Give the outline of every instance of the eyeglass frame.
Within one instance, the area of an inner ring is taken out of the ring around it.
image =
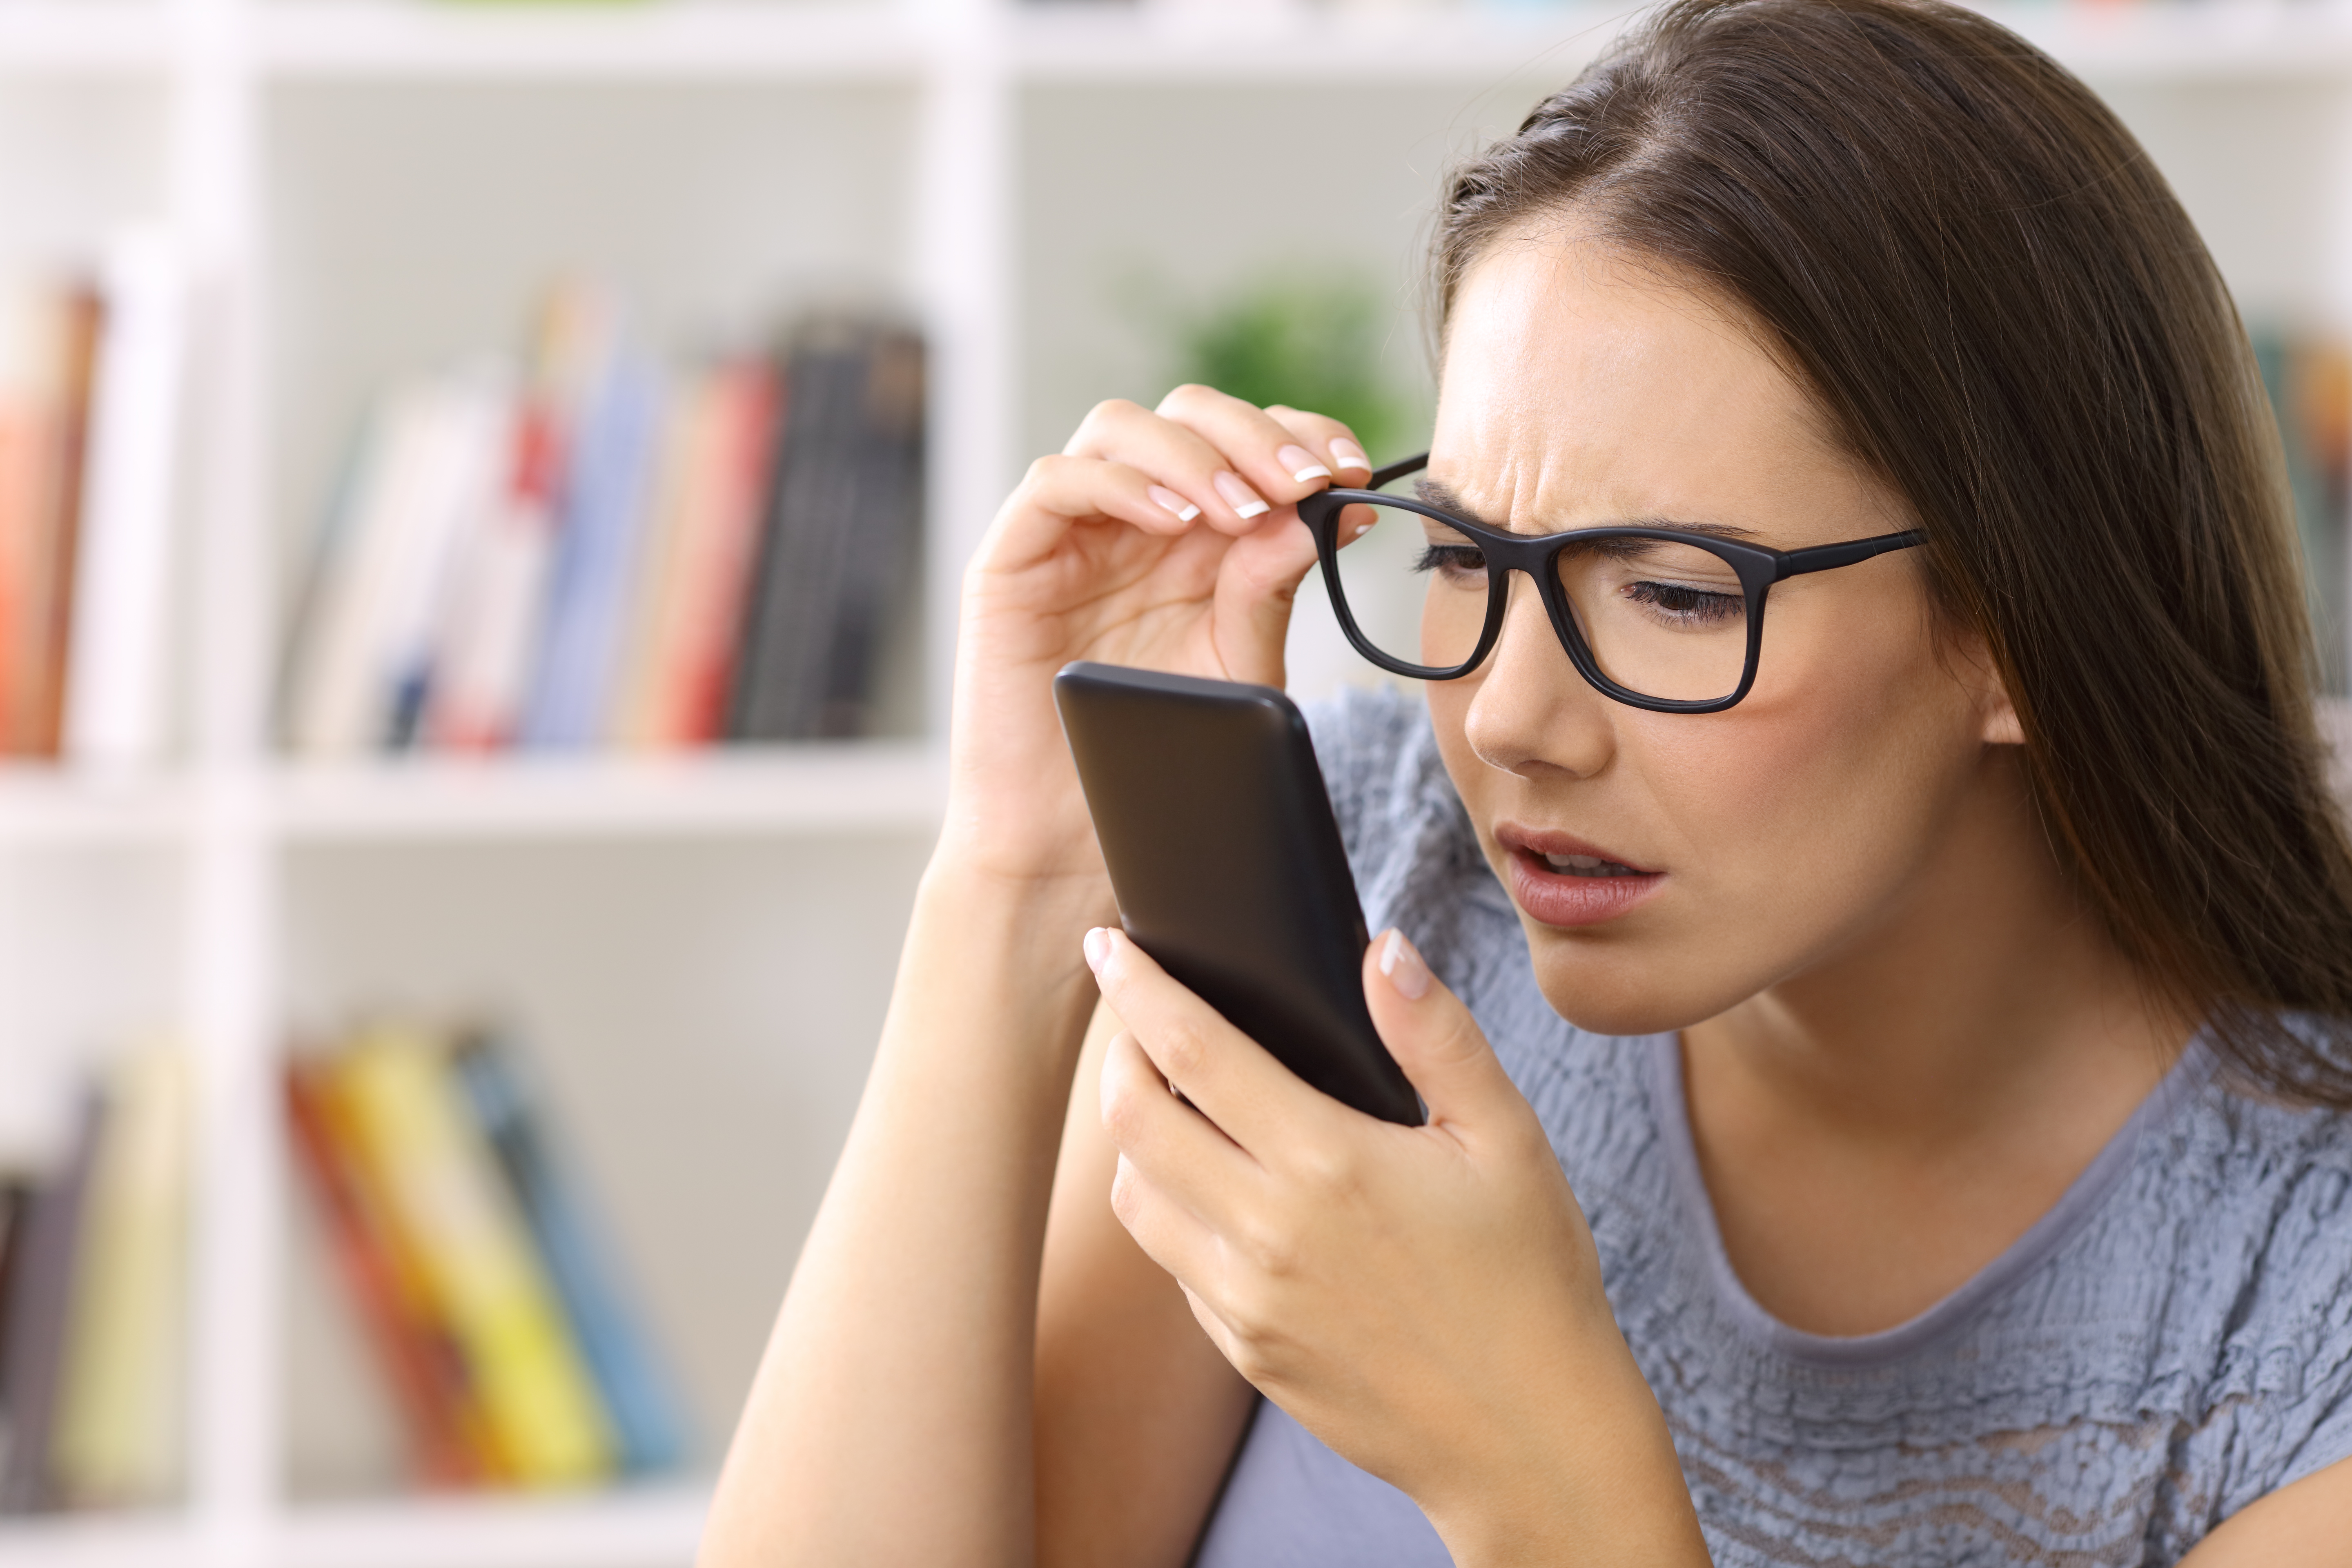
[[[1297,514],[1313,533],[1328,596],[1342,629],[1356,650],[1385,671],[1420,680],[1451,680],[1471,674],[1487,658],[1498,640],[1507,605],[1509,572],[1523,571],[1534,581],[1557,636],[1580,675],[1601,695],[1636,709],[1664,713],[1704,714],[1727,710],[1748,696],[1757,675],[1768,589],[1784,578],[1840,568],[1927,542],[1927,533],[1915,530],[1786,552],[1673,528],[1630,525],[1580,529],[1538,535],[1516,534],[1471,521],[1414,498],[1382,493],[1380,488],[1427,467],[1427,453],[1374,470],[1365,489],[1325,489],[1299,501]],[[1740,581],[1745,600],[1748,637],[1742,677],[1735,691],[1720,699],[1678,700],[1651,697],[1617,684],[1601,670],[1576,623],[1555,565],[1560,552],[1575,543],[1613,538],[1656,540],[1703,548],[1730,566]],[[1486,621],[1471,658],[1451,668],[1414,665],[1381,651],[1362,633],[1348,603],[1339,573],[1338,525],[1346,505],[1370,503],[1408,510],[1452,527],[1481,548],[1489,577]]]

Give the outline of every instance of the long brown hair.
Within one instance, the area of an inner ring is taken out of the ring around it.
[[[1496,237],[1570,209],[1608,239],[1743,306],[1857,456],[1904,495],[1929,536],[1925,566],[1940,607],[1986,637],[2022,721],[2032,787],[2059,858],[2127,956],[2167,998],[2208,1018],[2216,1045],[2250,1086],[2302,1101],[2352,1107],[2352,1066],[2336,1048],[2352,1008],[2352,848],[2327,788],[2312,708],[2314,653],[2279,437],[2243,330],[2210,255],[2162,177],[2110,110],[2055,62],[1993,21],[1937,0],[1675,0],[1448,180],[1434,257],[1441,320],[1470,267]]]

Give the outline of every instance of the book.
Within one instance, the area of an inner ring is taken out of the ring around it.
[[[616,347],[586,408],[566,489],[557,556],[549,585],[546,617],[520,737],[523,744],[541,749],[575,749],[602,739],[625,639],[630,583],[638,554],[661,409],[660,387],[652,368],[634,352]]]
[[[190,1142],[190,1071],[184,1054],[167,1046],[131,1053],[113,1066],[105,1078],[103,1131],[90,1166],[48,1459],[58,1500],[74,1507],[157,1505],[173,1500],[183,1485],[187,1310],[186,1254]]]
[[[721,366],[698,384],[681,412],[677,469],[665,499],[664,550],[649,579],[641,645],[613,728],[615,742],[632,749],[658,750],[705,745],[721,736],[776,434],[782,384],[772,363],[761,358]]]
[[[728,734],[734,741],[773,742],[855,733],[864,717],[862,702],[847,692],[866,638],[880,620],[858,601],[881,563],[895,559],[908,492],[887,468],[888,455],[903,447],[900,432],[884,423],[899,410],[892,377],[903,380],[904,361],[887,345],[894,334],[866,322],[821,317],[804,328],[789,353],[787,405],[730,701]],[[884,531],[887,539],[861,539],[868,529]]]
[[[459,1346],[501,1474],[531,1488],[575,1486],[604,1479],[614,1470],[615,1444],[601,1399],[513,1195],[451,1069],[446,1041],[427,1031],[387,1023],[363,1031],[334,1062],[336,1090],[350,1110],[357,1145],[380,1181],[394,1222],[415,1256],[436,1313]]]
[[[91,391],[79,539],[72,580],[61,750],[74,763],[105,770],[140,767],[156,761],[163,743],[167,595],[184,348],[184,268],[177,247],[166,233],[133,230],[108,245],[98,274],[104,315]]]
[[[549,580],[558,554],[577,426],[583,403],[613,353],[618,326],[613,303],[595,289],[569,281],[551,289],[542,308],[505,463],[505,476],[486,518],[469,533],[456,563],[435,655],[433,689],[420,723],[425,743],[457,751],[488,751],[510,744],[522,725],[549,612]]]
[[[25,562],[25,615],[8,703],[8,749],[17,756],[54,760],[60,751],[76,561],[80,531],[89,420],[102,316],[101,300],[95,289],[77,281],[61,289],[53,303],[58,318],[50,474],[33,528]]]
[[[722,399],[720,377],[715,373],[696,373],[675,385],[664,415],[656,474],[635,583],[632,585],[625,644],[607,719],[605,740],[634,750],[651,747],[664,644],[675,634],[668,623],[695,538],[712,502]]]
[[[29,727],[30,686],[37,677],[33,652],[47,642],[47,626],[42,583],[65,483],[66,376],[72,325],[60,290],[47,278],[21,275],[0,285],[0,751],[23,755]]]
[[[2260,329],[2251,334],[2260,369],[2273,408],[2295,510],[2308,606],[2317,641],[2323,689],[2338,694],[2352,689],[2352,539],[2347,538],[2347,508],[2352,508],[2352,359],[2343,343],[2331,338]]]
[[[462,1352],[435,1312],[420,1261],[404,1253],[385,1196],[367,1166],[344,1107],[338,1103],[331,1070],[321,1060],[297,1054],[285,1068],[286,1099],[294,1145],[320,1203],[342,1279],[405,1424],[416,1479],[429,1487],[465,1487],[499,1479],[482,1413],[468,1384]]]
[[[821,657],[814,732],[824,737],[856,736],[870,730],[881,652],[894,613],[906,602],[920,527],[925,365],[921,339],[910,331],[886,329],[877,332],[870,345],[861,404],[862,419],[853,458],[856,468],[839,585],[832,598],[829,635]]]
[[[462,1043],[454,1058],[457,1073],[561,1296],[614,1421],[625,1469],[636,1473],[657,1471],[676,1464],[684,1450],[682,1422],[674,1386],[655,1357],[635,1310],[622,1291],[605,1243],[593,1225],[577,1176],[558,1155],[511,1051],[495,1034],[477,1033]]]
[[[493,372],[476,368],[414,381],[394,388],[371,420],[341,511],[322,534],[314,602],[301,616],[293,670],[289,737],[299,751],[317,756],[343,756],[399,745],[413,731],[423,706],[435,617],[458,542],[472,521],[491,504],[508,433],[507,393]]]
[[[5,1387],[5,1427],[0,1427],[0,1512],[29,1512],[54,1507],[57,1500],[50,1453],[87,1189],[105,1117],[104,1102],[94,1093],[86,1099],[69,1151],[58,1169],[37,1184],[23,1219],[22,1256],[12,1262],[5,1338],[0,1343],[0,1387]]]

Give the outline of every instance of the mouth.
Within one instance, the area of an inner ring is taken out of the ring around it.
[[[1630,877],[1654,874],[1641,872],[1623,863],[1591,855],[1573,854],[1565,856],[1546,854],[1538,857],[1552,872],[1577,877]]]
[[[1559,833],[1502,823],[1496,829],[1496,840],[1508,855],[1507,889],[1520,910],[1540,924],[1560,927],[1591,927],[1616,920],[1657,891],[1667,879],[1664,871],[1649,868],[1604,848]]]

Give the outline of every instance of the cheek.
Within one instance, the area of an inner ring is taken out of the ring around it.
[[[1780,973],[1802,965],[1812,952],[1850,936],[1901,890],[1928,858],[1980,748],[1973,709],[1922,629],[1892,626],[1853,637],[1837,657],[1811,662],[1800,679],[1776,679],[1727,714],[1693,722],[1642,725],[1625,761],[1643,769],[1664,816],[1675,825],[1689,869],[1677,923],[1744,966]]]

